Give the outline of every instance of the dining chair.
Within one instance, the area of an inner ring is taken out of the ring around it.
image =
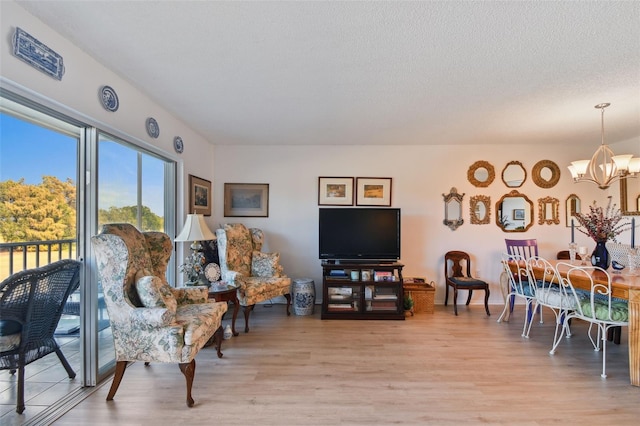
[[[560,335],[559,332],[561,327],[566,327],[565,333],[567,337],[571,337],[570,324],[565,319],[568,312],[575,309],[575,300],[568,291],[568,287],[560,278],[554,266],[548,261],[541,257],[533,256],[526,261],[526,269],[528,277],[528,281],[536,283],[534,307],[533,312],[542,307],[546,307],[554,312],[556,323],[552,347],[556,345],[557,340]],[[526,334],[529,335],[532,321]],[[533,270],[537,270],[537,275]]]
[[[558,251],[556,257],[557,260],[569,260],[570,258],[570,254],[569,250],[561,250],[563,251]],[[576,256],[576,260],[582,260],[581,256],[580,255],[576,253],[575,258]]]
[[[445,288],[445,296],[444,305],[447,306],[449,291],[449,287],[453,287],[453,298],[454,312],[456,316],[458,315],[457,306],[457,296],[459,288],[460,289],[469,291],[466,304],[468,306],[472,297],[473,290],[485,290],[485,295],[484,302],[486,314],[490,316],[488,303],[490,292],[488,283],[482,280],[472,277],[471,272],[471,267],[470,256],[466,252],[460,251],[450,251],[445,254],[444,270],[446,283]],[[463,272],[463,268],[467,273]]]
[[[588,335],[595,351],[602,351],[602,370],[601,377],[606,378],[606,347],[608,330],[617,327],[628,326],[629,320],[628,301],[612,298],[611,277],[604,269],[594,266],[578,266],[563,262],[559,262],[556,266],[557,275],[560,277],[575,305],[574,309],[566,313],[565,323],[574,318],[580,319],[590,323]],[[550,352],[554,354],[567,328],[562,326],[561,333]],[[581,282],[582,289],[586,283],[588,290],[582,292],[574,286],[573,282]],[[595,341],[592,334],[593,325],[597,327],[597,335]],[[569,271],[565,273],[560,274],[560,269]],[[594,281],[594,277],[598,277],[598,282]]]
[[[538,256],[538,250],[537,239],[525,239],[521,240],[509,239],[505,239],[508,254],[517,255],[521,256],[524,261],[533,256]]]
[[[526,269],[526,261],[522,256],[503,253],[501,262],[503,267],[504,273],[508,278],[509,282],[509,292],[505,300],[505,306],[497,322],[508,321],[509,319],[510,306],[512,301],[516,297],[522,298],[525,303],[525,316],[522,334],[523,337],[528,338],[528,333],[530,328],[529,324],[532,320],[532,306],[535,300],[535,280],[529,281]],[[511,269],[511,265],[515,268],[515,272]]]

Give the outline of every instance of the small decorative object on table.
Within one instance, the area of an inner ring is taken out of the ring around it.
[[[570,263],[573,265],[576,259],[577,248],[577,244],[575,242],[571,242],[569,245],[569,249]]]
[[[615,204],[611,205],[611,195],[609,199],[606,209],[596,206],[596,202],[589,206],[590,210],[589,214],[576,213],[575,217],[583,228],[578,228],[579,231],[593,239],[597,244],[592,254],[591,260],[592,265],[606,269],[610,266],[611,259],[605,244],[609,239],[616,240],[616,236],[625,230],[625,224],[620,224],[622,217],[619,209],[617,209]]]
[[[630,258],[628,264],[629,268],[628,275],[636,276],[639,272],[640,266],[640,249],[634,247],[630,249],[628,257]]]
[[[188,280],[187,285],[200,285],[205,284],[200,282],[200,276],[203,271],[205,258],[202,252],[197,251],[193,251],[190,255],[185,258],[185,262],[179,268],[180,272],[184,272]]]

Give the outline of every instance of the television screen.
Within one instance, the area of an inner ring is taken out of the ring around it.
[[[388,208],[319,208],[319,259],[352,260],[381,260],[394,261],[400,259],[400,209]]]

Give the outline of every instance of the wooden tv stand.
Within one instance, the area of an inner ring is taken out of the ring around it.
[[[342,261],[338,263],[323,262],[323,297],[321,319],[346,319],[405,320],[402,269],[404,265],[396,262],[384,263],[375,262],[367,263],[361,263]]]

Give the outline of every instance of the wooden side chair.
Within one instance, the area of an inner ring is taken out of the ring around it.
[[[508,254],[520,256],[525,261],[531,257],[538,256],[538,250],[537,239],[525,239],[521,240],[509,239],[505,239]]]
[[[457,306],[457,295],[459,289],[468,291],[468,295],[466,305],[469,305],[474,290],[485,290],[484,302],[486,313],[490,317],[490,312],[488,303],[490,292],[488,283],[479,279],[473,278],[471,274],[471,264],[469,255],[465,252],[461,251],[450,251],[445,254],[445,261],[444,268],[446,284],[446,292],[444,305],[446,306],[448,302],[449,291],[449,287],[453,287],[453,298],[454,312],[456,316],[458,315]],[[467,271],[464,274],[463,270]]]

